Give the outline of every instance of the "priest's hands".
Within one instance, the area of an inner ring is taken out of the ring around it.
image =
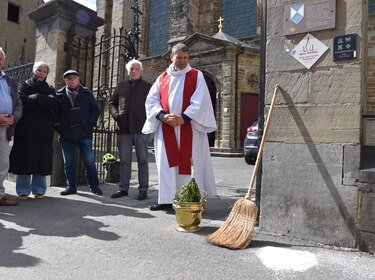
[[[162,119],[162,121],[173,127],[176,126],[180,126],[184,124],[185,122],[183,118],[179,115],[173,114],[165,114]]]

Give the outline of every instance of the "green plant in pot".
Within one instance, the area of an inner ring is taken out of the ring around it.
[[[186,185],[182,186],[180,190],[176,194],[175,199],[173,204],[173,208],[176,213],[176,218],[178,225],[175,229],[182,232],[195,232],[200,230],[199,225],[202,219],[202,212],[204,208],[205,197],[201,196],[201,191],[198,186],[194,178],[192,178]]]

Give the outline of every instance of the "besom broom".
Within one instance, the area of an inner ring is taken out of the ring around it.
[[[262,155],[264,144],[273,110],[276,100],[277,93],[279,89],[279,85],[276,85],[266,122],[262,139],[260,144],[257,158],[247,193],[244,198],[238,200],[234,205],[227,219],[221,227],[215,232],[205,237],[207,241],[215,245],[226,247],[232,249],[243,249],[249,246],[252,241],[252,239],[255,228],[257,218],[258,210],[257,204],[251,200],[251,194]]]

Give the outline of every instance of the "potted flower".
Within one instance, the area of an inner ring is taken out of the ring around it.
[[[176,218],[178,225],[175,229],[182,232],[195,232],[200,230],[199,225],[202,219],[202,212],[204,208],[205,197],[201,195],[201,191],[198,186],[194,178],[193,178],[177,192],[174,200],[173,207],[176,213]]]

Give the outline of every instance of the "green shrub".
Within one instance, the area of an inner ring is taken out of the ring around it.
[[[192,178],[186,185],[182,186],[180,190],[176,193],[175,200],[179,202],[200,202],[201,200],[201,196],[199,188],[194,178]]]

